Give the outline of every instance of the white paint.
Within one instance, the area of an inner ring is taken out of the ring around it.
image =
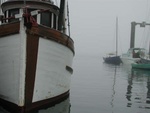
[[[36,72],[35,85],[33,99],[32,101],[35,102],[42,100],[43,100],[57,96],[66,92],[70,89],[71,73],[66,70],[66,66],[72,67],[73,53],[69,48],[59,43],[49,40],[41,38],[39,40],[39,47],[37,63]],[[19,106],[24,106],[25,90],[25,81],[26,59],[26,35],[25,31],[26,29],[23,24],[24,21],[22,17],[21,19],[19,14],[15,16],[20,18],[20,32],[19,34],[11,35],[1,38],[0,39],[0,71],[0,98],[1,98],[8,101],[13,103]],[[8,10],[6,13],[7,13],[8,16]],[[38,22],[40,21],[38,18]]]
[[[23,24],[24,19],[22,17],[22,22],[20,24],[20,35],[21,33],[20,41],[21,39],[20,44],[20,52],[21,50],[20,59],[20,67],[19,65],[20,71],[20,81],[19,85],[20,83],[19,90],[19,97],[18,104],[19,106],[23,106],[24,104],[25,88],[24,90],[25,86],[25,75],[26,61],[26,33],[25,32],[26,28],[24,26],[24,22]]]
[[[36,72],[35,87],[34,91],[33,102],[34,102],[54,97],[66,92],[70,89],[71,73],[66,70],[66,66],[68,66],[72,67],[73,53],[69,48],[63,45],[53,41],[41,38],[39,40],[39,48]],[[0,38],[0,65],[0,98],[16,104],[19,106],[23,106],[24,104],[25,82],[25,78],[26,56],[26,38],[25,29],[23,25],[23,23],[21,23],[20,28],[20,33],[18,34],[12,35],[2,38]]]
[[[146,55],[147,55],[148,52],[143,48],[130,48],[127,53],[123,54],[122,53],[121,59],[123,63],[123,64],[127,64],[132,65],[130,64],[137,62],[135,61],[139,61],[141,56],[142,57]],[[140,58],[138,58],[133,57],[133,54],[137,54],[138,51],[139,53],[138,57],[139,57]],[[135,51],[136,51],[136,52],[135,53]]]
[[[20,97],[20,92],[24,91],[24,87],[19,87],[26,82],[23,81],[24,76],[19,73],[22,73],[24,69],[25,70],[23,65],[22,67],[22,62],[25,62],[22,55],[24,55],[24,54],[22,50],[24,49],[20,47],[23,45],[21,44],[25,42],[20,38],[22,36],[19,34],[15,35],[12,35],[7,37],[1,38],[0,39],[0,60],[1,58],[0,63],[0,96],[1,98],[14,103],[18,105],[20,102],[21,101],[23,101],[24,98],[21,98]],[[24,94],[22,94],[22,97],[24,97]],[[20,81],[22,78],[22,82]],[[20,100],[19,99],[19,98],[22,99]]]
[[[57,96],[63,93],[64,93],[70,89],[70,84],[71,74],[66,70],[66,66],[68,66],[72,67],[73,54],[71,50],[68,48],[60,44],[46,39],[40,38],[39,43],[39,49],[38,56],[37,67],[35,83],[35,87],[34,91],[33,102]]]

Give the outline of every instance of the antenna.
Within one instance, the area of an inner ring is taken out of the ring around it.
[[[26,0],[24,0],[24,8],[26,5]]]
[[[67,3],[67,10],[68,22],[68,32],[70,38],[70,25],[69,14],[69,10],[68,1]]]

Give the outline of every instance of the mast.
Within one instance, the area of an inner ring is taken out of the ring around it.
[[[116,17],[116,57],[118,54],[118,17]]]
[[[136,22],[131,22],[131,33],[130,44],[130,48],[134,48],[135,38],[135,30]]]
[[[148,52],[149,56],[149,60],[150,58],[150,41],[149,44],[149,54]]]

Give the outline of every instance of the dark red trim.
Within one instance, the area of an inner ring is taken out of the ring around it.
[[[37,102],[30,104],[32,105],[27,107],[29,108],[25,107],[27,108],[25,109],[22,107],[16,105],[12,103],[2,99],[0,99],[0,106],[1,106],[8,111],[12,113],[35,113],[33,112],[37,113],[34,111],[39,111],[37,110],[48,108],[55,105],[56,104],[57,104],[63,101],[69,97],[69,91],[65,92],[65,93],[58,96],[54,97],[50,99],[45,100]]]
[[[67,47],[74,53],[75,53],[74,50],[74,43],[72,39],[68,36],[64,34],[57,30],[53,29],[50,28],[45,26],[39,25],[36,27],[32,27],[30,31],[28,28],[27,32],[31,32],[29,33],[34,34],[40,36],[40,37],[48,39],[54,41],[63,45]]]
[[[18,22],[20,21],[16,22],[5,24],[0,25],[0,37],[1,37],[13,34],[19,33],[20,29],[20,22]]]
[[[26,57],[26,71],[25,76],[26,74],[25,83],[25,105],[27,108],[31,106],[32,102],[33,93],[34,89],[35,78],[36,74],[36,68],[37,62],[38,50],[39,40],[39,36],[35,35],[34,35],[27,33],[27,40],[26,44],[27,42],[26,52],[27,56]]]
[[[8,101],[4,100],[0,98],[0,106],[1,106],[5,109],[12,113],[24,113],[22,112],[23,108],[24,107],[20,107],[15,104]]]
[[[49,28],[44,26],[39,25],[36,27],[32,27],[32,28],[30,31],[28,28],[27,33],[28,33],[32,35],[37,35],[43,38],[47,38],[47,39],[55,41],[67,47],[74,53],[75,53],[74,50],[74,43],[72,39],[66,35],[62,33],[57,30]],[[20,32],[20,22],[13,22],[15,23],[10,23],[2,25],[0,25],[0,37],[1,37],[9,35],[15,34]]]
[[[69,97],[69,91],[65,92],[65,93],[55,97],[45,100],[44,100],[37,102],[33,103],[32,105],[25,109],[27,110],[24,110],[28,113],[29,112],[33,113],[33,111],[38,111],[36,110],[47,108],[53,106],[58,103],[62,102],[63,101],[67,98]]]

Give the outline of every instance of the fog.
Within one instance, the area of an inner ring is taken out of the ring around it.
[[[116,17],[118,17],[118,23],[119,31],[118,29],[119,45],[119,54],[121,54],[125,52],[129,49],[130,43],[131,22],[135,21],[136,22],[140,22],[140,23],[144,21],[149,24],[150,20],[150,0],[68,0],[69,4],[70,14],[69,12],[70,17],[71,29],[71,36],[74,40],[75,44],[76,55],[104,55],[109,52],[115,51],[115,41]],[[135,47],[141,47],[146,45],[145,41],[145,39],[147,43],[148,41],[146,38],[149,38],[149,33],[150,35],[149,29],[150,31],[149,26],[142,28],[137,25],[136,28],[135,39],[136,37]]]
[[[118,32],[119,42],[118,47],[119,54],[126,53],[129,48],[130,44],[131,22],[135,21],[136,22],[142,23],[144,20],[146,23],[150,23],[150,0],[68,0],[69,6],[69,13],[71,29],[71,38],[74,40],[75,46],[76,55],[104,55],[107,53],[116,51],[115,50],[115,41],[116,17],[118,17]],[[136,27],[135,38],[135,47],[143,47],[148,46],[149,41],[150,37],[150,29],[149,25],[144,28],[142,28],[137,25]],[[59,7],[59,4],[60,0],[53,0]]]

